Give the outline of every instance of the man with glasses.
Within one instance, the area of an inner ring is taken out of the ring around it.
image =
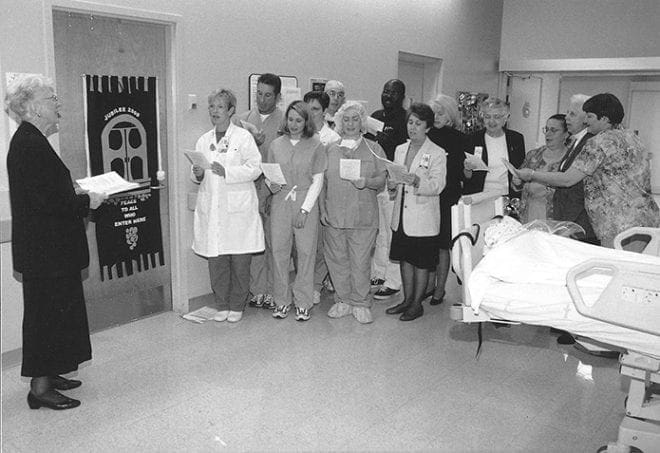
[[[325,114],[325,119],[329,127],[334,128],[334,116],[337,111],[345,102],[345,88],[341,81],[331,80],[325,84],[325,93],[329,95],[330,101]]]
[[[515,189],[511,181],[511,177],[501,160],[505,159],[518,169],[525,158],[524,137],[518,132],[504,128],[510,116],[509,106],[499,98],[485,100],[480,107],[480,115],[483,120],[485,129],[472,136],[473,146],[477,153],[481,152],[481,158],[488,167],[489,171],[472,171],[475,169],[467,159],[465,163],[465,172],[466,180],[464,186],[464,194],[469,194],[481,192],[490,192],[507,195],[511,198],[520,198],[520,192]]]

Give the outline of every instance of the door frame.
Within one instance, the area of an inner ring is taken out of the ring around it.
[[[185,198],[180,195],[186,192],[180,187],[180,164],[174,151],[179,149],[178,125],[181,121],[177,114],[178,110],[177,104],[178,81],[181,75],[177,56],[182,54],[181,41],[178,37],[182,34],[183,22],[181,15],[110,5],[74,0],[43,0],[44,41],[46,60],[46,74],[55,79],[55,53],[53,29],[53,10],[86,14],[97,14],[105,17],[125,19],[162,25],[166,27],[167,40],[166,44],[167,54],[167,66],[165,70],[172,83],[165,103],[167,111],[167,142],[165,147],[169,176],[167,180],[169,184],[168,197],[170,238],[169,243],[171,288],[172,294],[172,310],[182,314],[188,311],[188,286],[183,261],[184,257],[181,248],[183,211],[185,207]]]

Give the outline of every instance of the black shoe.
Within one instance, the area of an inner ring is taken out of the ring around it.
[[[380,287],[385,283],[385,280],[380,278],[372,278],[370,282],[371,288],[375,288]]]
[[[556,340],[558,344],[565,345],[570,345],[575,343],[575,339],[574,338],[571,334],[567,332],[563,332]]]
[[[77,388],[81,386],[82,382],[79,380],[68,379],[61,376],[56,376],[48,378],[51,384],[53,388],[57,390],[69,390]]]
[[[386,314],[390,314],[391,315],[403,313],[408,309],[408,304],[404,302],[403,302],[387,309],[385,310]]]
[[[387,287],[383,287],[373,294],[374,299],[380,299],[378,300],[386,299],[399,292],[399,290],[392,289]]]
[[[435,292],[435,288],[433,288],[433,289],[429,291],[422,296],[422,301],[427,299],[432,296]]]
[[[430,305],[433,306],[439,305],[443,303],[445,295],[443,293],[442,297],[438,298],[433,297],[430,302]]]
[[[418,309],[414,310],[409,309],[404,312],[400,317],[399,319],[402,321],[411,321],[416,319],[422,316],[424,313],[423,307],[419,307]]]
[[[41,407],[46,407],[55,410],[64,410],[74,408],[80,406],[81,402],[78,400],[67,397],[54,390],[50,390],[39,397],[36,396],[29,391],[27,398],[27,402],[30,409],[38,409]]]

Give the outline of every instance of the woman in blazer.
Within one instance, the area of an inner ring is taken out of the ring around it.
[[[390,174],[388,181],[388,188],[397,190],[392,221],[393,233],[389,259],[400,262],[401,273],[405,297],[401,303],[386,310],[387,314],[401,314],[400,320],[405,321],[413,320],[423,315],[422,301],[425,294],[430,272],[437,266],[439,253],[440,213],[439,195],[446,185],[446,152],[432,142],[426,135],[434,123],[434,113],[428,105],[420,103],[412,103],[407,116],[407,126],[409,141],[398,146],[395,151],[395,163],[405,166],[406,170],[399,175]]]
[[[21,375],[32,378],[27,403],[31,409],[45,407],[57,410],[71,409],[80,405],[80,401],[63,395],[57,390],[68,390],[81,386],[81,380],[68,379],[62,376],[78,369],[79,364],[91,359],[91,348],[81,272],[90,263],[84,220],[90,209],[96,209],[106,197],[102,194],[74,189],[70,172],[46,138],[59,131],[60,109],[61,105],[55,93],[52,81],[42,76],[27,75],[20,78],[9,87],[5,101],[8,114],[20,123],[11,140],[7,157],[7,166],[11,203],[13,268],[22,275],[24,313]]]

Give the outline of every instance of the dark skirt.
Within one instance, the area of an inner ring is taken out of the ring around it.
[[[81,278],[78,276],[23,280],[24,309],[23,330],[23,358],[21,376],[30,377],[51,376],[68,373],[77,370],[79,364],[91,359],[91,348],[88,323]]]
[[[394,261],[404,261],[409,263],[418,268],[433,270],[438,265],[439,259],[440,236],[411,237],[405,234],[403,230],[403,222],[399,222],[399,226],[397,230],[393,232],[389,258]]]

